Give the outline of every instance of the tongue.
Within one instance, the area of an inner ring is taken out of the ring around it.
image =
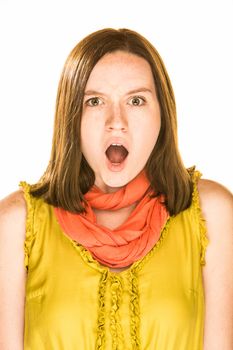
[[[107,149],[106,154],[111,163],[120,163],[125,159],[128,154],[128,152],[125,148],[124,146],[114,146],[112,145]]]

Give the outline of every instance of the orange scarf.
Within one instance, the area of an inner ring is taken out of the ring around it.
[[[64,232],[74,240],[91,252],[92,256],[102,264],[110,267],[117,268],[128,266],[145,256],[153,247],[160,237],[161,230],[165,223],[168,217],[168,213],[165,207],[160,202],[161,198],[149,198],[149,194],[153,193],[149,189],[150,184],[143,169],[134,179],[114,193],[105,193],[94,185],[84,196],[88,204],[86,207],[87,213],[79,214],[75,214],[60,208],[54,208],[55,214],[60,225]],[[138,201],[137,205],[123,224],[112,230],[97,223],[96,216],[92,209],[93,208],[104,210],[115,210],[129,206]]]

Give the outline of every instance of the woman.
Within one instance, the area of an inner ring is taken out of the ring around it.
[[[126,349],[197,350],[232,349],[233,332],[232,229],[232,214],[233,202],[231,193],[221,185],[212,181],[200,179],[201,174],[193,168],[185,169],[178,151],[177,140],[175,99],[169,78],[161,58],[151,43],[138,33],[127,29],[116,30],[108,28],[94,32],[79,42],[69,55],[62,73],[58,89],[51,159],[45,172],[37,184],[31,185],[20,181],[21,188],[1,201],[0,227],[1,265],[1,349],[67,349]]]

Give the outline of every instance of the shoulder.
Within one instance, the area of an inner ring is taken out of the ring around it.
[[[13,214],[21,212],[21,213],[26,211],[26,202],[24,197],[24,193],[22,189],[20,189],[16,191],[11,193],[5,197],[1,199],[0,200],[0,214],[2,215]]]
[[[231,274],[233,259],[233,195],[226,187],[214,181],[202,179],[198,183],[198,188],[200,201],[200,205],[203,216],[206,223],[206,232],[209,242],[206,253],[206,266],[204,272],[204,280],[206,285],[210,283],[218,274],[219,282],[221,273],[223,277],[223,269],[225,269],[225,280]],[[225,282],[221,281],[225,284]]]
[[[200,204],[203,215],[207,222],[207,224],[210,228],[214,227],[218,227],[222,225],[228,226],[229,225],[233,225],[233,195],[226,187],[219,183],[211,180],[203,179],[198,180],[198,189],[200,201]]]
[[[203,199],[211,197],[211,199],[216,198],[217,200],[217,198],[221,200],[221,198],[232,200],[233,196],[229,189],[228,189],[223,185],[219,183],[212,180],[206,179],[199,179],[198,184],[198,189],[200,194],[203,198]]]
[[[21,189],[11,193],[5,197],[0,200],[0,236],[4,235],[4,231],[7,235],[7,237],[13,236],[15,238],[19,235],[14,234],[18,231],[20,232],[21,236],[23,236],[25,232],[25,226],[27,214],[27,205],[24,196],[23,190]]]

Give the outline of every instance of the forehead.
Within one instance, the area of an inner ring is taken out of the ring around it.
[[[103,84],[117,86],[119,83],[133,87],[135,83],[136,84],[146,84],[152,87],[153,83],[153,77],[150,65],[145,59],[134,54],[122,51],[118,51],[106,54],[100,59],[94,67],[91,73],[87,83],[87,88],[96,88],[96,86],[92,86],[93,84],[98,85]]]

